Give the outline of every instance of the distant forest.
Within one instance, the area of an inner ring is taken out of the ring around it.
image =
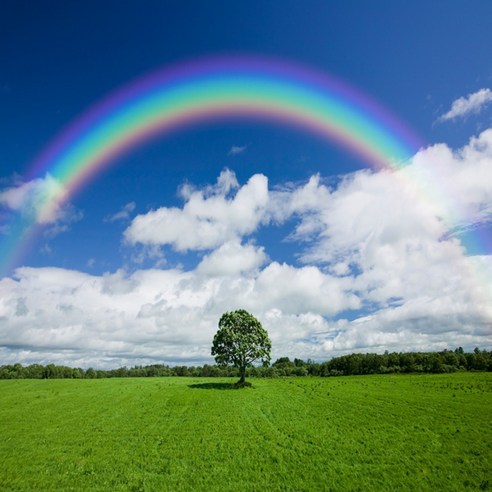
[[[291,360],[287,357],[281,357],[269,366],[250,367],[247,371],[247,377],[323,376],[322,377],[354,375],[402,373],[443,373],[461,371],[492,371],[492,352],[475,348],[473,352],[467,353],[460,347],[453,351],[445,350],[440,352],[420,353],[416,352],[376,354],[372,353],[347,355],[334,358],[326,362],[318,363],[311,360],[304,361],[297,358]],[[171,366],[158,364],[145,366],[124,367],[109,370],[73,368],[51,364],[46,365],[34,364],[27,366],[18,364],[0,366],[0,379],[59,379],[66,378],[87,379],[121,377],[166,377],[171,376],[206,377],[239,377],[238,369],[233,367],[221,367],[216,365],[190,366]]]

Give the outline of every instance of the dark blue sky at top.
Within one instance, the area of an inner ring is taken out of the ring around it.
[[[86,1],[82,2],[3,0],[0,18],[0,178],[5,180],[25,172],[31,160],[63,127],[94,103],[118,87],[147,72],[185,60],[219,54],[246,54],[275,56],[339,76],[377,100],[430,143],[443,141],[457,148],[481,129],[475,120],[435,125],[438,116],[449,109],[452,100],[492,84],[492,29],[492,1],[442,2],[422,1],[206,1]],[[234,170],[243,184],[254,172],[265,172],[272,184],[305,179],[317,171],[327,176],[350,172],[365,164],[317,137],[270,125],[237,124],[196,127],[164,137],[130,153],[73,199],[74,206],[84,213],[84,219],[72,225],[72,231],[50,240],[51,256],[34,250],[27,263],[83,268],[89,258],[99,258],[99,271],[115,269],[130,252],[119,246],[124,225],[104,222],[103,218],[118,211],[125,203],[136,201],[138,213],[164,205],[179,204],[175,189],[186,180],[197,184],[212,183],[225,166]],[[271,235],[279,256],[291,254],[290,246],[280,241],[285,230],[263,232]],[[247,145],[245,153],[232,157],[227,155],[232,145]],[[187,259],[168,252],[176,263]],[[110,252],[118,250],[117,260]]]

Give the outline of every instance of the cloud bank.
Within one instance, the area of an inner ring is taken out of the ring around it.
[[[456,233],[474,226],[490,227],[492,216],[492,128],[473,138],[464,148],[454,151],[442,143],[420,151],[406,168],[398,172],[362,170],[345,176],[335,185],[329,186],[319,174],[302,183],[279,184],[271,187],[266,176],[257,174],[241,185],[232,171],[224,169],[214,185],[196,188],[188,184],[181,188],[183,207],[162,207],[134,217],[124,234],[127,247],[171,248],[179,252],[200,251],[198,263],[187,270],[166,268],[123,270],[97,275],[59,268],[19,268],[14,277],[0,280],[0,358],[7,362],[56,362],[85,367],[109,367],[160,362],[189,364],[211,362],[210,347],[221,313],[243,307],[259,318],[273,339],[274,357],[287,356],[321,360],[352,351],[423,350],[463,347],[468,349],[492,347],[492,254],[468,255]],[[297,248],[297,256],[288,262],[279,261],[260,240],[259,231],[281,225],[291,228],[285,239]]]

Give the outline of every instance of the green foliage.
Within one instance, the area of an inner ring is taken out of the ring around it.
[[[294,491],[349,490],[387,491],[404,490],[447,491],[490,490],[492,454],[491,442],[492,374],[483,372],[457,373],[450,374],[394,375],[333,378],[287,378],[254,380],[254,390],[235,391],[230,380],[214,378],[163,378],[19,380],[0,380],[0,491],[157,491],[290,490]]]
[[[288,357],[281,357],[274,362],[271,367],[261,366],[246,367],[245,375],[259,378],[293,376],[329,376],[404,373],[446,373],[460,371],[492,371],[492,351],[481,350],[477,348],[471,353],[465,353],[461,347],[453,351],[445,350],[441,352],[429,353],[414,353],[352,354],[334,358],[322,363],[317,363],[309,359],[306,361],[296,358],[293,363]],[[26,366],[18,363],[0,366],[0,379],[89,379],[119,377],[167,377],[171,376],[194,377],[239,377],[238,367],[213,365],[195,366],[170,366],[159,364],[145,366],[123,367],[109,370],[73,368],[51,364],[45,366],[37,364]]]
[[[275,376],[305,376],[309,374],[308,369],[308,364],[300,359],[296,358],[293,363],[288,357],[281,357],[274,362],[272,366],[275,370]]]
[[[419,353],[399,353],[369,354],[352,354],[334,358],[321,364],[319,375],[326,376],[376,374],[403,373],[416,373],[420,372],[431,373],[446,373],[460,371],[492,371],[492,352],[482,351],[477,348],[471,353],[464,353],[461,347],[453,351],[445,350],[441,352]]]
[[[219,329],[214,337],[211,353],[215,357],[215,361],[221,366],[232,365],[239,369],[240,377],[240,382],[244,383],[247,367],[256,361],[260,361],[264,364],[268,364],[270,360],[271,342],[266,331],[258,320],[246,311],[241,309],[233,312],[227,312],[223,314],[219,321]]]

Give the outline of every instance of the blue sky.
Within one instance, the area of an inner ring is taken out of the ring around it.
[[[45,175],[29,188],[24,175],[35,157],[69,122],[117,88],[150,71],[200,57],[240,54],[275,57],[344,79],[384,106],[421,137],[426,146],[405,172],[423,181],[432,175],[431,195],[438,182],[443,185],[438,203],[423,205],[403,180],[375,172],[365,163],[327,140],[278,125],[246,122],[199,125],[156,139],[122,157],[70,200],[52,223],[46,225],[18,268],[0,281],[0,361],[55,362],[97,367],[149,362],[210,363],[209,344],[222,311],[245,307],[257,316],[273,336],[274,354],[323,360],[344,352],[491,346],[492,314],[488,300],[491,292],[492,142],[492,64],[490,58],[492,5],[488,2],[295,2],[47,2],[6,1],[0,21],[0,219],[4,222],[27,206],[33,189],[44,186]],[[215,200],[220,211],[216,241],[206,243],[196,233],[197,218],[186,211],[190,197],[180,193],[184,184],[192,185],[195,199],[203,200],[204,209]],[[244,229],[237,228],[233,202],[243,192],[252,194],[260,211],[255,215],[241,209],[249,223]],[[148,242],[151,212],[161,230],[174,230],[151,246]],[[188,248],[178,246],[188,236]]]

